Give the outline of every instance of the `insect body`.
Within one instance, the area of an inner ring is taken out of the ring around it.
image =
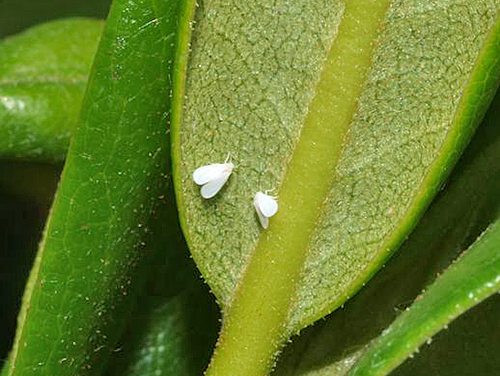
[[[230,162],[224,162],[226,163],[204,165],[198,168],[193,173],[193,180],[198,185],[202,185],[200,192],[203,198],[208,199],[214,197],[224,185],[233,171],[234,165]]]
[[[278,205],[276,201],[273,197],[263,193],[259,191],[255,194],[254,201],[254,205],[261,224],[263,228],[267,229],[269,224],[269,218],[273,216],[278,210]]]

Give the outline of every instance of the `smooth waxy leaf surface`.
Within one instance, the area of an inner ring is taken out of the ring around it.
[[[163,210],[175,218],[176,214],[168,193],[168,113],[172,63],[177,29],[178,2],[167,1],[117,0],[111,8],[89,81],[80,118],[68,155],[61,181],[24,297],[14,347],[10,356],[8,375],[69,375],[100,374],[119,337],[131,307],[147,273],[147,262],[160,252],[165,253],[177,243],[178,235],[175,226],[165,229],[163,241],[155,240],[151,229]]]
[[[333,313],[327,319],[304,331],[283,354],[274,376],[343,376],[372,341],[378,337],[393,321],[451,262],[479,236],[500,211],[500,98],[499,94],[493,103],[485,121],[479,128],[472,142],[451,176],[444,191],[433,203],[409,238],[397,252],[395,256],[344,308]],[[458,369],[479,370],[496,363],[498,368],[498,360],[487,357],[495,352],[496,334],[487,328],[487,323],[493,324],[494,318],[485,322],[483,313],[477,319],[474,313],[460,325],[461,329],[453,330],[452,340],[447,340],[449,333],[442,334],[446,339],[432,340],[432,344],[424,348],[424,357],[413,367],[413,359],[398,374],[423,375],[422,369],[438,369],[442,375],[461,374]],[[475,347],[465,336],[472,333],[481,342],[489,343]],[[452,363],[451,358],[456,365],[452,367],[444,366],[439,362]],[[454,355],[456,350],[457,354],[468,353],[467,356]],[[479,327],[477,321],[484,322]],[[442,297],[444,303],[448,297]]]
[[[71,19],[60,21],[55,21],[34,27],[23,33],[6,39],[0,43],[0,158],[40,158],[50,160],[62,160],[66,153],[70,137],[76,123],[89,73],[102,29],[102,21],[87,19]]]
[[[423,4],[415,0],[326,2],[306,1],[294,2],[234,4],[203,1],[196,14],[186,78],[176,87],[177,103],[173,137],[175,180],[181,220],[193,256],[225,312],[223,332],[208,375],[242,374],[259,375],[267,373],[282,342],[292,333],[330,312],[352,295],[409,233],[463,148],[488,105],[498,83],[498,1],[463,2],[446,0]],[[222,162],[228,153],[236,167],[232,176],[215,199],[204,201],[192,179],[191,173],[201,165]],[[269,189],[277,196],[280,209],[270,221],[269,230],[261,231],[251,203],[256,191]]]

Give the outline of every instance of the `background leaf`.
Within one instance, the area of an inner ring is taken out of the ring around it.
[[[367,350],[347,375],[386,375],[415,351],[427,340],[461,314],[478,303],[500,290],[500,220],[493,223],[482,236],[420,296],[411,307],[397,318]]]
[[[498,2],[481,1],[467,4],[455,1],[440,1],[424,6],[419,1],[390,1],[321,3],[304,1],[297,3],[247,4],[203,2],[197,10],[185,86],[179,85],[174,94],[185,99],[174,126],[173,140],[175,179],[181,222],[193,256],[225,311],[223,328],[216,355],[207,374],[264,375],[272,368],[272,359],[288,336],[338,307],[362,285],[411,231],[461,152],[488,105],[498,84]],[[225,188],[211,201],[202,200],[192,178],[192,171],[201,165],[223,161],[228,153],[237,167]],[[279,197],[280,210],[264,233],[257,223],[251,199],[257,190],[273,189]]]
[[[189,376],[201,374],[208,363],[218,331],[218,310],[214,300],[203,284],[195,265],[189,258],[187,247],[180,237],[177,248],[168,254],[168,262],[160,262],[150,270],[148,283],[138,302],[136,310],[132,313],[126,334],[121,340],[108,368],[107,375],[144,376],[148,375],[179,376]],[[171,226],[179,226],[172,222]],[[174,192],[170,192],[172,198]]]
[[[88,19],[70,19],[72,20],[55,21],[35,27],[17,36],[5,39],[0,45],[0,158],[33,158],[51,160],[62,160],[67,150],[71,133],[75,125],[80,108],[90,68],[97,46],[102,29],[102,22]]]
[[[398,376],[402,375],[415,376],[425,374],[435,374],[439,373],[444,376],[461,374],[466,375],[494,375],[499,368],[498,353],[500,346],[500,337],[495,318],[500,306],[500,297],[495,295],[465,313],[436,335],[432,340],[428,340],[426,345],[422,346],[419,352],[413,355],[402,365],[393,371],[391,375]]]
[[[97,0],[75,1],[68,2],[61,0],[3,0],[0,4],[0,36],[2,37],[20,32],[33,25],[43,22],[60,18],[73,17],[91,17],[99,19],[105,18],[107,14],[111,0]]]
[[[28,270],[32,263],[37,243],[41,236],[42,224],[48,213],[60,172],[62,166],[52,166],[40,164],[14,163],[3,160],[0,164],[0,189],[3,201],[1,220],[16,225],[12,226],[3,226],[4,230],[0,237],[0,252],[1,264],[6,269],[1,274],[3,278],[2,289],[3,304],[2,311],[3,332],[0,336],[3,340],[0,346],[0,358],[4,357],[11,346],[15,327],[15,317],[19,309],[23,287],[26,282]],[[38,22],[62,16],[61,9],[68,16],[92,16],[102,18],[106,15],[109,5],[107,1],[66,2],[64,10],[51,0],[25,0],[13,1],[8,0],[0,2],[0,38]],[[72,42],[83,43],[81,51],[70,49],[61,52],[61,45],[54,46],[60,51],[60,56],[66,54],[74,57],[81,53],[89,52],[89,46],[97,46],[98,33],[94,41],[74,37]],[[84,37],[92,33],[94,29],[101,28],[100,21],[94,21],[95,25],[90,26],[90,20],[75,19],[75,27],[88,23],[90,30],[82,30]],[[74,125],[76,118],[69,122],[64,118],[64,124],[58,124],[66,130]],[[23,50],[30,49],[45,48],[35,43],[31,46],[22,45]],[[51,113],[63,113],[67,108],[50,108]],[[9,132],[3,132],[0,143],[5,145]],[[70,110],[78,111],[79,104],[67,103]],[[16,237],[22,235],[22,243],[27,248],[20,249]],[[78,64],[90,63],[93,53]],[[47,60],[47,56],[38,56],[36,63]],[[54,144],[54,139],[49,139],[49,145],[40,145],[44,149]],[[67,22],[62,22],[71,36],[72,31]],[[26,139],[14,135],[14,137],[25,145]],[[36,137],[44,132],[32,132],[31,136]],[[4,111],[0,118],[12,117],[12,113],[7,116]],[[0,49],[5,50],[5,41],[0,43]],[[48,104],[59,105],[58,101],[52,100]],[[0,121],[0,129],[5,130],[5,124]],[[62,94],[69,99],[71,93],[63,92]],[[81,87],[81,96],[83,96],[84,83]],[[57,133],[56,137],[68,137]],[[5,107],[0,105],[0,114]],[[57,159],[62,159],[63,155],[57,155]],[[64,155],[67,150],[59,149]],[[0,60],[5,59],[3,51]],[[2,150],[0,154],[5,155],[6,150]],[[2,97],[4,102],[9,97]],[[45,124],[50,128],[53,124]],[[11,62],[6,63],[12,68]],[[48,55],[54,57],[51,51]],[[28,63],[33,67],[33,61]],[[39,143],[41,139],[32,142]],[[47,41],[53,46],[52,41]],[[55,4],[57,9],[51,6]],[[62,142],[67,144],[68,140]]]
[[[149,232],[162,210],[175,217],[173,202],[166,200],[169,177],[167,173],[168,160],[167,125],[170,84],[170,64],[174,52],[177,27],[177,3],[164,1],[119,1],[112,6],[93,68],[78,127],[71,145],[59,188],[24,298],[15,345],[11,355],[9,375],[99,374],[112,351],[124,325],[131,307],[147,273],[147,264],[158,254],[176,246],[177,236],[175,227],[158,234]],[[155,235],[162,237],[163,241],[154,240]]]

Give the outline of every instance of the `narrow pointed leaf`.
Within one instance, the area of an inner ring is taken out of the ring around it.
[[[461,1],[443,0],[423,5],[417,0],[322,2],[304,0],[298,2],[202,3],[196,12],[188,64],[177,71],[186,70],[185,78],[179,78],[175,89],[173,146],[175,182],[182,226],[194,258],[224,310],[224,327],[208,375],[263,375],[269,372],[282,343],[293,333],[335,309],[359,289],[410,232],[460,154],[487,107],[498,84],[499,1],[477,1],[465,4]],[[201,198],[190,174],[201,165],[222,162],[228,153],[236,168],[224,189],[212,201]],[[270,221],[269,229],[262,232],[251,204],[254,193],[269,190],[278,197],[280,210]]]
[[[163,0],[116,0],[111,8],[92,70],[78,124],[43,238],[24,295],[14,347],[10,355],[8,375],[83,375],[98,374],[103,370],[127,319],[130,310],[147,274],[147,263],[158,252],[165,252],[178,240],[176,229],[159,235],[150,231],[163,210],[176,218],[172,202],[168,200],[168,112],[171,77],[171,63],[174,54],[177,29],[178,2]],[[154,236],[164,236],[164,242],[152,242]]]
[[[466,252],[458,261],[442,274],[438,280],[405,312],[384,332],[366,352],[347,375],[352,376],[370,375],[371,376],[387,374],[415,351],[427,340],[461,314],[493,294],[500,290],[500,220],[497,220]]]
[[[485,301],[474,307],[459,317],[420,348],[418,352],[409,358],[399,367],[392,371],[391,376],[417,376],[439,372],[440,376],[471,375],[495,375],[500,367],[498,356],[500,349],[500,329],[497,324],[497,315],[500,308],[500,295],[494,294]]]
[[[102,29],[103,21],[88,19],[68,19],[70,20],[55,21],[34,27],[18,35],[3,40],[0,44],[0,158],[34,158],[50,160],[62,160],[66,153],[71,133],[75,127],[90,69]]]

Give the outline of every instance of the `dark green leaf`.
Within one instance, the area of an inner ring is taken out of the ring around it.
[[[151,375],[174,376],[189,376],[201,374],[208,363],[216,338],[218,326],[218,309],[202,282],[197,270],[188,256],[187,247],[182,246],[169,255],[169,262],[159,263],[157,267],[152,269],[146,291],[139,299],[138,309],[134,312],[126,334],[117,347],[121,350],[116,353],[108,369],[108,375],[143,376]]]
[[[143,287],[148,263],[161,253],[165,254],[178,244],[177,226],[169,226],[162,234],[149,231],[166,215],[175,220],[176,214],[168,190],[170,178],[168,171],[168,116],[171,75],[171,63],[174,54],[180,1],[154,0],[117,0],[112,7],[95,60],[84,100],[80,119],[71,144],[59,187],[25,294],[14,348],[10,356],[9,375],[71,375],[98,374],[105,366],[126,321],[137,292]]]
[[[500,329],[497,324],[498,320],[497,316],[500,308],[500,296],[498,294],[492,296],[451,323],[447,329],[440,332],[425,345],[421,347],[420,351],[391,373],[391,376],[415,376],[439,374],[441,376],[470,375],[481,376],[496,375],[500,367],[498,356],[500,349]]]
[[[103,19],[106,17],[111,0],[93,0],[77,1],[55,0],[2,0],[0,3],[0,37],[14,34],[39,23],[62,18],[73,17],[91,17],[99,19]]]

